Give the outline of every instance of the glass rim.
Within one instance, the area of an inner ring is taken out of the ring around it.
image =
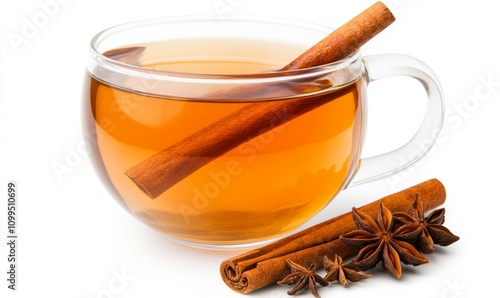
[[[286,81],[294,79],[305,79],[319,75],[323,75],[343,69],[347,67],[360,59],[361,55],[359,50],[346,57],[333,62],[317,66],[300,69],[290,70],[280,70],[247,74],[215,74],[153,70],[148,68],[122,62],[105,56],[103,52],[98,50],[99,44],[105,39],[115,34],[121,33],[139,27],[170,23],[193,22],[253,22],[295,26],[320,32],[326,36],[334,30],[330,27],[311,22],[289,18],[254,16],[230,16],[222,18],[215,16],[173,16],[169,17],[165,17],[128,22],[109,27],[97,33],[90,41],[89,50],[90,57],[92,64],[96,64],[108,71],[136,77],[158,80],[165,80],[177,82],[201,82],[214,84],[221,83],[225,83],[229,80],[233,83],[256,83],[264,81],[269,82],[273,82]],[[90,73],[100,79],[98,75],[89,70]]]

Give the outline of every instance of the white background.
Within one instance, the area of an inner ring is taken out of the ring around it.
[[[0,1],[0,117],[1,121],[0,140],[0,232],[6,237],[6,184],[8,180],[17,180],[19,193],[18,291],[7,290],[7,247],[4,239],[0,248],[0,297],[227,297],[244,297],[228,289],[217,273],[221,261],[240,252],[201,251],[176,245],[135,220],[114,201],[99,183],[84,153],[68,164],[67,157],[82,144],[80,121],[81,91],[89,41],[95,33],[112,25],[145,18],[184,15],[261,15],[293,18],[336,27],[373,3],[369,0],[351,1],[323,0],[291,1],[279,0],[179,0],[175,1],[61,0],[44,21],[32,35],[16,46],[8,39],[15,34],[22,35],[23,24],[44,12],[42,4],[50,0]],[[499,295],[495,274],[499,265],[497,248],[493,242],[498,234],[498,170],[500,166],[499,152],[500,68],[498,33],[500,22],[498,5],[492,0],[465,1],[387,0],[386,4],[392,8],[399,20],[363,48],[363,54],[395,52],[413,55],[426,62],[440,78],[446,98],[446,119],[440,141],[424,162],[399,175],[345,191],[305,226],[312,225],[393,192],[435,177],[444,183],[448,194],[445,206],[447,210],[446,226],[461,237],[460,241],[429,256],[431,263],[418,267],[404,267],[403,279],[396,281],[378,269],[374,277],[344,289],[337,284],[319,290],[322,297],[365,297],[373,295],[388,297],[488,297]],[[369,155],[393,149],[408,140],[420,121],[424,93],[415,83],[407,80],[386,80],[370,87],[370,124],[365,151]],[[288,287],[275,285],[247,296],[252,297],[287,297]],[[70,165],[70,171],[59,177],[52,168],[57,163]],[[481,101],[475,95],[478,89],[487,93]],[[490,89],[484,88],[481,81],[492,81]],[[227,6],[225,11],[217,11],[216,4]]]

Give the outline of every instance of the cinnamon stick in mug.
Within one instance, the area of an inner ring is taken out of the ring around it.
[[[248,105],[152,156],[124,172],[145,194],[154,199],[183,179],[206,164],[252,138],[264,133],[332,100],[335,96],[320,96],[313,99],[256,102]],[[282,69],[283,70],[293,70],[322,65],[333,62],[346,57],[355,52],[364,44],[392,23],[395,19],[389,9],[380,1],[373,5],[340,27]],[[275,119],[277,114],[286,116]],[[243,91],[234,90],[235,93]]]

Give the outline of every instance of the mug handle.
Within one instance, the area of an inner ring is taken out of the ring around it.
[[[377,55],[367,56],[363,58],[365,66],[367,80],[368,84],[373,81],[385,78],[397,76],[405,76],[414,78],[420,82],[426,90],[428,99],[426,114],[418,130],[411,140],[400,148],[387,153],[371,157],[361,159],[358,165],[358,168],[347,187],[355,186],[390,176],[395,174],[413,165],[422,159],[430,150],[436,142],[439,136],[443,125],[444,115],[444,98],[441,86],[434,72],[423,62],[411,56],[400,54],[381,54]],[[406,161],[401,164],[401,160]]]

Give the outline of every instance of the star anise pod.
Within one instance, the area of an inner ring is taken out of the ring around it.
[[[381,202],[375,221],[369,216],[353,208],[352,212],[354,220],[360,229],[341,236],[340,237],[344,244],[359,249],[358,255],[353,261],[357,270],[366,271],[374,267],[381,261],[385,270],[392,276],[399,279],[402,275],[402,271],[401,262],[415,266],[428,263],[428,259],[421,255],[415,247],[410,243],[414,242],[420,233],[420,225],[416,224],[406,224],[394,230],[394,220],[391,212]]]
[[[308,269],[288,259],[285,261],[292,272],[282,280],[277,283],[290,285],[295,284],[294,288],[286,293],[293,295],[302,290],[306,287],[309,287],[310,290],[315,297],[320,298],[320,296],[318,293],[316,283],[320,284],[322,286],[328,285],[328,282],[326,281],[320,276],[314,272],[315,268],[315,264],[311,264]]]
[[[432,211],[427,217],[424,217],[423,205],[422,201],[417,195],[411,207],[407,213],[401,212],[395,212],[393,215],[397,223],[401,225],[410,224],[418,224],[420,227],[420,234],[417,240],[416,246],[424,253],[428,254],[434,252],[435,248],[435,244],[443,246],[447,246],[459,240],[459,237],[453,234],[452,232],[442,225],[445,219],[445,209],[443,208]]]
[[[363,274],[353,269],[348,268],[346,265],[342,264],[342,259],[339,255],[335,255],[334,261],[330,260],[328,257],[324,256],[324,268],[327,273],[323,280],[328,282],[339,281],[342,285],[346,287],[349,285],[349,281],[356,282],[371,277],[371,275]]]

